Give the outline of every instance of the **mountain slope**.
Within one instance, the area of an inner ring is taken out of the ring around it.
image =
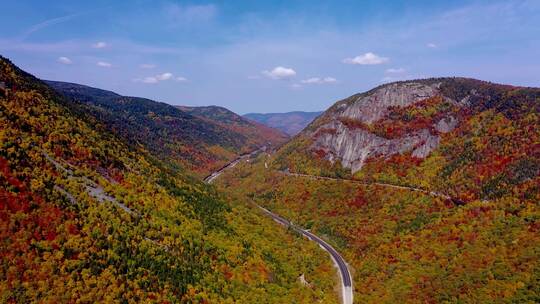
[[[435,157],[440,158],[438,172],[428,172],[432,179],[419,181],[421,185],[448,190],[447,177],[456,182],[451,192],[457,196],[473,198],[487,194],[485,188],[492,178],[502,173],[508,181],[514,173],[509,171],[524,162],[535,168],[539,153],[537,119],[540,106],[537,99],[540,94],[540,89],[515,87],[462,78],[439,78],[386,84],[365,93],[354,95],[335,104],[311,124],[292,142],[281,150],[281,167],[311,173],[348,176],[354,174],[359,178],[375,178],[414,185],[415,174],[427,174],[411,168],[423,168],[422,164]],[[459,183],[458,176],[475,174],[475,169],[481,170],[490,164],[496,164],[503,163],[468,185],[463,180]],[[492,133],[500,138],[504,134],[505,142],[493,141]],[[537,173],[537,169],[532,169],[533,176]]]
[[[159,160],[142,146],[133,146],[108,130],[108,126],[83,103],[74,102],[58,94],[44,83],[19,69],[6,59],[0,56],[0,79],[8,89],[7,96],[0,95],[0,270],[0,298],[7,303],[62,302],[223,303],[291,302],[310,303],[326,300],[323,295],[330,294],[333,287],[316,269],[332,269],[325,257],[317,252],[316,247],[274,227],[273,223],[238,204],[230,204],[212,188],[183,174],[167,163]],[[313,289],[303,288],[296,280],[299,273],[304,273],[317,284]],[[298,258],[289,256],[291,249],[299,253]]]
[[[291,136],[294,136],[302,130],[317,117],[324,112],[310,112],[294,111],[296,112],[276,113],[267,113],[263,114],[259,113],[251,113],[243,115],[244,117],[254,121],[256,121],[270,127],[278,129],[286,133]]]
[[[106,123],[107,128],[134,145],[142,145],[163,160],[171,161],[201,175],[205,175],[241,154],[248,152],[268,143],[278,145],[286,139],[271,132],[267,132],[263,134],[248,132],[238,128],[226,128],[221,124],[214,121],[197,117],[170,105],[143,98],[121,96],[112,92],[89,87],[77,84],[52,81],[46,81],[46,83],[65,96],[82,103],[86,110]]]
[[[180,109],[196,117],[213,122],[224,128],[228,129],[232,132],[240,133],[253,140],[260,142],[260,146],[265,143],[261,141],[265,140],[271,145],[277,146],[288,141],[288,135],[278,130],[250,120],[246,119],[239,115],[225,108],[217,106],[207,106],[197,107],[179,106]]]
[[[365,303],[537,303],[540,299],[540,155],[540,89],[509,86],[462,78],[439,78],[387,84],[338,102],[272,156],[262,155],[257,160],[237,166],[217,181],[222,190],[254,201],[275,213],[284,216],[322,236],[338,250],[350,264],[355,284],[355,301]],[[319,175],[336,177],[322,180]],[[280,170],[305,174],[294,175]]]

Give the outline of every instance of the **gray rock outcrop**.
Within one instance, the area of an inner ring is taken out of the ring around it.
[[[377,135],[364,128],[344,125],[341,120],[357,121],[363,124],[371,124],[385,117],[391,107],[405,107],[426,99],[440,94],[439,84],[427,85],[415,82],[389,84],[379,88],[367,94],[362,94],[355,99],[340,103],[330,111],[324,114],[323,123],[313,130],[310,135],[314,140],[311,146],[312,150],[324,150],[327,159],[332,162],[339,160],[343,167],[350,168],[353,173],[361,169],[367,159],[371,157],[381,157],[386,158],[396,154],[401,154],[410,152],[413,157],[426,158],[432,151],[438,147],[440,140],[438,133],[449,133],[458,125],[458,120],[451,116],[444,117],[436,122],[431,129],[421,129],[397,138],[388,139]]]

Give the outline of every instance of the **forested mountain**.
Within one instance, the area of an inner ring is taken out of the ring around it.
[[[369,91],[349,97],[335,104],[271,157],[261,155],[257,161],[238,166],[218,181],[223,190],[248,198],[324,237],[341,251],[353,268],[355,299],[358,303],[539,303],[540,290],[540,89],[496,84],[466,78],[437,78],[386,84]]]
[[[91,100],[74,101],[60,95],[43,82],[19,69],[6,59],[0,56],[0,81],[6,89],[0,92],[0,300],[6,303],[31,303],[36,302],[59,303],[83,302],[88,303],[284,303],[333,303],[331,266],[324,255],[313,245],[281,229],[277,229],[272,221],[256,215],[256,211],[221,196],[215,189],[185,175],[183,171],[160,159],[145,145],[135,145],[125,139],[126,133],[111,129],[131,120],[134,128],[151,119],[157,120],[156,127],[165,130],[168,122],[182,130],[180,123],[192,124],[194,117],[174,108],[139,99],[120,97],[111,93],[69,85],[79,97],[77,89],[93,91]],[[298,283],[298,274],[303,274],[313,283],[309,289]],[[193,139],[198,133],[185,133]],[[217,132],[215,127],[209,127],[208,132]],[[127,134],[139,135],[130,130]]]
[[[84,111],[91,113],[104,123],[107,128],[133,145],[141,145],[163,160],[169,161],[201,175],[205,175],[221,166],[239,155],[253,150],[264,145],[279,145],[287,139],[276,130],[260,127],[246,123],[242,125],[228,125],[212,119],[204,119],[173,106],[163,103],[143,98],[122,96],[112,92],[77,84],[53,81],[45,82],[66,97],[82,104]]]
[[[197,107],[179,106],[180,109],[195,116],[205,120],[208,120],[234,132],[242,134],[254,141],[258,141],[260,145],[263,145],[265,140],[271,145],[276,147],[288,140],[288,135],[276,128],[269,127],[251,120],[245,118],[225,108],[217,106],[203,106]]]
[[[278,129],[286,133],[291,136],[294,136],[302,130],[317,117],[324,112],[311,112],[293,111],[295,112],[277,113],[249,113],[242,116],[249,119],[263,124],[270,127]]]
[[[338,102],[306,128],[296,139],[288,144],[280,153],[280,166],[296,172],[308,172],[334,176],[338,174],[363,179],[381,180],[404,184],[419,185],[445,191],[464,200],[496,198],[512,192],[512,188],[537,177],[540,157],[538,115],[540,108],[540,89],[509,86],[462,78],[436,78],[387,84],[365,93],[355,95]]]

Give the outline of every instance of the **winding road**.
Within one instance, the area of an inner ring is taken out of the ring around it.
[[[439,197],[447,200],[451,200],[457,203],[462,203],[457,199],[445,194],[438,192],[407,186],[403,186],[385,183],[377,182],[364,182],[359,180],[340,178],[336,178],[305,174],[286,172],[288,171],[276,171],[282,174],[295,177],[301,177],[318,180],[344,181],[364,185],[374,185],[378,186],[410,191],[419,192],[435,197]]]
[[[220,169],[214,172],[208,176],[203,179],[204,182],[209,184],[211,183],[224,172],[228,169],[232,168],[237,165],[237,164],[243,160],[251,158],[251,157],[260,152],[266,150],[266,146],[264,146],[250,153],[244,154],[240,156]]]
[[[353,299],[352,278],[346,262],[340,254],[329,244],[314,234],[293,224],[287,220],[272,212],[258,205],[257,205],[265,214],[272,218],[277,222],[282,225],[293,230],[318,244],[322,249],[328,252],[340,274],[342,290],[341,295],[343,304],[353,304]]]
[[[353,304],[353,295],[352,278],[347,264],[341,255],[329,244],[311,232],[295,225],[289,221],[278,215],[260,206],[255,204],[259,208],[268,216],[270,217],[280,224],[297,232],[310,240],[315,242],[324,250],[329,253],[331,258],[339,272],[341,281],[341,298],[343,304]],[[224,172],[228,169],[232,168],[243,160],[251,157],[259,152],[264,150],[264,147],[248,154],[242,155],[219,170],[213,173],[204,179],[204,182],[209,184],[211,183]]]

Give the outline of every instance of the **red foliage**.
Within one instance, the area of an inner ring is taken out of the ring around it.
[[[448,109],[431,112],[426,111],[427,109],[441,107],[444,103],[442,96],[436,96],[431,98],[426,99],[405,107],[399,107],[397,106],[389,107],[388,112],[383,118],[375,122],[372,126],[366,128],[376,134],[385,138],[392,139],[403,137],[405,135],[424,129],[428,129],[432,133],[438,132],[433,128],[434,123],[446,115],[451,111],[456,109],[446,108]]]
[[[338,210],[331,210],[327,212],[326,211],[326,216],[330,217],[334,217],[338,215],[338,213],[339,215]]]
[[[57,236],[56,232],[51,230],[46,233],[46,240],[51,241],[53,241],[56,237]]]
[[[124,177],[122,171],[116,168],[112,168],[111,166],[108,171],[108,175],[109,175],[111,179],[120,184],[122,184],[124,180]]]
[[[348,202],[348,204],[351,208],[352,207],[360,208],[367,205],[368,201],[366,200],[364,191],[360,188],[359,188],[355,197],[355,198]]]
[[[300,200],[304,202],[310,199],[311,195],[309,191],[305,190],[307,191],[304,191],[300,197]]]
[[[486,212],[490,210],[490,208],[486,207],[479,207],[475,208],[468,210],[467,215],[470,218],[475,218],[480,216],[481,214]]]
[[[321,158],[321,159],[326,157],[327,153],[327,152],[322,149],[318,149],[314,150],[315,155],[319,158]]]
[[[226,280],[231,280],[233,276],[233,274],[230,269],[228,265],[222,265],[221,269],[223,273]]]
[[[346,118],[339,118],[340,122],[342,123],[350,129],[361,129],[368,130],[370,129],[368,125],[358,120]]]
[[[6,243],[8,246],[0,249],[0,256],[7,258],[11,258],[25,254],[31,251],[29,246],[35,241],[48,241],[53,249],[58,249],[59,247],[55,241],[58,235],[56,229],[63,221],[73,217],[73,214],[66,213],[57,207],[44,201],[41,197],[29,191],[27,186],[15,177],[10,168],[7,160],[0,157],[0,183],[8,186],[0,188],[0,217],[5,225],[0,225],[0,235],[8,236],[10,241]],[[24,272],[24,269],[29,267],[24,260],[18,260],[21,272]],[[78,232],[78,229],[72,229],[71,232]],[[8,191],[11,188],[15,188],[13,192]]]
[[[79,230],[77,226],[73,224],[69,223],[71,224],[68,224],[67,228],[69,233],[70,234],[74,235],[79,234]]]

